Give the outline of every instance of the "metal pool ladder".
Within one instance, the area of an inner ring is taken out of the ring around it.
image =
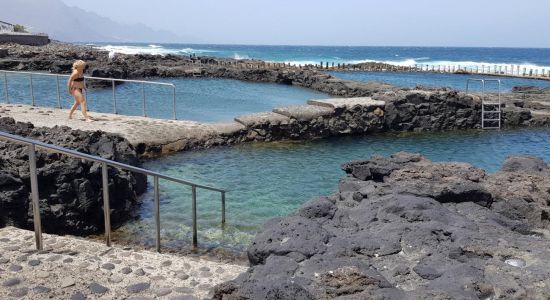
[[[221,196],[221,220],[222,228],[225,224],[225,190],[195,183],[168,176],[155,172],[110,160],[57,146],[0,131],[0,140],[8,141],[27,146],[30,173],[31,193],[31,199],[36,246],[37,250],[43,250],[43,244],[39,200],[38,180],[36,162],[36,148],[40,148],[50,152],[62,154],[91,162],[100,163],[102,170],[102,182],[103,204],[105,231],[105,241],[107,246],[111,247],[111,230],[109,193],[108,168],[112,167],[146,175],[153,177],[154,187],[154,208],[156,236],[156,249],[159,253],[161,249],[160,226],[160,199],[159,178],[192,187],[192,233],[193,247],[198,248],[197,219],[197,188],[205,190],[219,192]]]
[[[482,110],[481,115],[481,124],[483,129],[500,129],[501,127],[501,87],[501,80],[495,79],[467,79],[466,92],[468,94],[470,82],[480,82],[482,87],[481,94],[481,98],[482,102],[481,106]],[[498,85],[498,101],[496,102],[488,100],[485,92],[486,88],[486,82],[496,82]]]

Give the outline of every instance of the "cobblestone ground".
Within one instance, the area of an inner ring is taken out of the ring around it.
[[[0,229],[0,299],[69,299],[74,300],[89,299],[208,299],[212,286],[231,279],[247,269],[243,266],[214,262],[192,257],[184,257],[147,251],[137,251],[127,248],[114,247],[110,248],[101,243],[74,237],[66,237],[44,234],[44,251],[36,251],[33,232],[10,227]]]

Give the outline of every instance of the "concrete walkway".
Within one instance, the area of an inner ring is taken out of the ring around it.
[[[213,286],[234,278],[239,274],[246,271],[247,267],[231,264],[214,262],[192,257],[184,257],[147,251],[136,251],[129,248],[107,247],[104,244],[79,238],[44,234],[44,251],[35,251],[33,232],[10,227],[0,229],[0,299],[70,299],[74,300],[91,299],[206,299]]]
[[[271,112],[254,113],[236,117],[233,122],[225,123],[201,123],[192,121],[156,119],[138,116],[129,116],[106,113],[90,112],[90,116],[96,121],[90,123],[86,122],[79,111],[75,112],[74,119],[68,119],[69,109],[46,108],[20,104],[0,104],[0,117],[10,117],[19,122],[29,122],[38,127],[68,126],[72,129],[95,131],[99,130],[119,135],[125,138],[133,145],[137,147],[141,144],[153,148],[160,148],[160,155],[185,149],[194,144],[206,144],[222,137],[238,136],[243,131],[258,124],[288,124],[292,118],[302,121],[308,121],[319,117],[333,114],[335,110],[341,108],[348,109],[355,105],[366,106],[384,106],[385,102],[364,98],[342,98],[319,100],[310,100],[307,104],[276,108]]]
[[[202,124],[197,122],[180,120],[172,120],[156,119],[138,116],[129,116],[105,113],[100,113],[90,112],[89,114],[96,121],[89,123],[85,121],[80,111],[75,112],[74,119],[68,119],[69,110],[65,109],[34,107],[29,105],[13,104],[0,104],[0,116],[13,118],[17,121],[22,122],[29,122],[38,127],[42,127],[67,126],[73,129],[86,130],[99,130],[120,135],[125,138],[132,144],[136,145],[140,143],[157,144],[164,144],[186,138],[191,138],[200,139],[223,132],[226,128],[225,124]]]

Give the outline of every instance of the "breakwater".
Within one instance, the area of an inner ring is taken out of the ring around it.
[[[31,106],[10,104],[0,106],[0,116],[6,116],[22,122],[31,122],[38,126],[52,127],[58,125],[62,125],[81,130],[101,130],[122,136],[130,142],[140,157],[152,157],[174,152],[224,145],[231,145],[246,142],[309,139],[343,135],[356,135],[372,132],[395,131],[432,131],[481,128],[481,97],[477,94],[468,94],[454,91],[396,90],[398,91],[373,93],[371,97],[341,98],[317,100],[312,100],[305,104],[285,107],[276,107],[272,111],[236,116],[233,122],[221,123],[203,123],[173,120],[165,120],[109,114],[97,114],[97,121],[90,124],[82,122],[65,120],[68,110],[57,109],[35,108]],[[531,99],[518,99],[509,94],[503,97],[502,120],[503,127],[530,126],[550,126],[550,106],[547,101]]]

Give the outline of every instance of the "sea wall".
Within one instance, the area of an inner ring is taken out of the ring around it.
[[[104,231],[101,165],[97,163],[91,163],[61,155],[44,151],[37,151],[37,171],[39,186],[39,196],[41,215],[44,231],[50,233],[80,235],[98,233]],[[123,138],[102,132],[85,132],[64,127],[44,128],[35,128],[31,123],[20,123],[8,118],[0,118],[0,131],[23,136],[113,160],[138,166],[141,164],[133,147]],[[30,180],[27,147],[0,139],[0,227],[11,226],[28,229],[33,227],[30,193]],[[109,168],[109,190],[112,225],[115,227],[132,218],[132,213],[139,203],[137,196],[146,190],[146,176]]]
[[[393,91],[373,94],[373,98],[359,98],[320,100],[315,100],[306,105],[274,108],[272,112],[257,113],[236,117],[234,124],[229,126],[231,130],[215,131],[205,135],[191,136],[162,144],[142,143],[136,147],[141,156],[158,156],[166,153],[224,145],[230,145],[244,142],[310,139],[344,135],[357,135],[375,132],[411,132],[437,131],[481,128],[481,100],[479,96],[453,91],[436,91],[410,90],[408,91]],[[536,111],[544,113],[536,114],[521,101],[515,100],[503,103],[502,124],[503,128],[527,126],[550,126],[550,109]]]
[[[387,158],[376,155],[365,161],[350,162],[342,167],[347,174],[340,182],[337,194],[311,200],[289,216],[268,221],[249,246],[247,251],[251,268],[236,279],[220,285],[215,290],[213,299],[502,299],[535,299],[550,293],[550,238],[543,233],[550,228],[550,167],[541,159],[530,157],[511,157],[504,162],[501,171],[491,174],[465,163],[434,163],[417,154],[398,153]]]
[[[47,35],[25,34],[11,33],[7,34],[3,33],[0,36],[0,44],[7,43],[13,43],[23,45],[38,46],[42,46],[47,44],[51,41]]]

